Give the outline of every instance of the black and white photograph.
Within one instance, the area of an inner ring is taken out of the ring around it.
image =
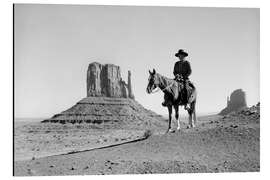
[[[260,8],[228,7],[135,6],[117,5],[35,4],[13,3],[14,114],[13,125],[13,176],[49,176],[90,175],[156,174],[256,172],[260,171]]]

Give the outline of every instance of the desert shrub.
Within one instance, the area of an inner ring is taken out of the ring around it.
[[[144,138],[147,138],[151,136],[152,135],[152,131],[148,129],[148,130],[145,131],[143,135]]]

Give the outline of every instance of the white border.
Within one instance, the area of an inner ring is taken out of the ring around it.
[[[1,146],[0,151],[1,158],[0,175],[1,179],[11,179],[12,177],[12,90],[12,3],[30,3],[53,4],[88,4],[117,5],[132,5],[155,6],[173,6],[206,7],[254,7],[261,8],[261,41],[260,45],[261,49],[261,59],[260,63],[261,69],[260,93],[262,110],[261,111],[261,173],[247,173],[197,174],[181,174],[159,175],[143,175],[97,176],[80,176],[46,177],[38,177],[41,179],[84,179],[94,178],[101,179],[107,178],[120,180],[128,178],[133,179],[142,178],[147,179],[152,178],[161,179],[168,178],[183,179],[187,178],[192,179],[226,179],[230,178],[247,179],[269,179],[269,156],[270,150],[269,146],[270,130],[268,130],[270,119],[267,110],[269,107],[269,77],[270,59],[269,54],[270,50],[269,41],[269,35],[270,31],[269,24],[270,10],[268,0],[195,0],[168,0],[164,1],[136,0],[120,0],[116,1],[110,0],[76,0],[60,0],[56,1],[50,0],[38,0],[40,1],[20,0],[0,2],[0,21],[1,25],[0,32],[0,54],[1,58],[0,73],[1,71],[0,79],[1,89],[0,93],[1,126],[0,134],[1,140]],[[22,179],[31,179],[26,177],[21,178]]]

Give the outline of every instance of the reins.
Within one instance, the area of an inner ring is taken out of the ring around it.
[[[154,91],[152,91],[152,94],[155,93],[159,92],[160,90],[163,91],[169,87],[171,87],[174,83],[173,81],[171,84],[162,89],[159,88],[159,87]]]

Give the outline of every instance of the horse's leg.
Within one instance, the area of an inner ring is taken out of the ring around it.
[[[171,129],[171,125],[172,111],[172,106],[170,105],[168,106],[166,107],[168,107],[169,117],[168,128],[166,132],[167,134]]]
[[[188,111],[189,119],[189,126],[190,128],[193,127],[192,118],[192,114],[191,110]]]
[[[191,127],[195,127],[195,122],[196,120],[194,118],[195,106],[195,102],[191,102],[190,107],[189,111],[188,109],[189,119],[189,126]],[[196,115],[195,113],[195,117],[196,119]]]
[[[194,102],[193,107],[193,115],[194,125],[195,127],[197,123],[196,112],[196,102]]]
[[[180,124],[179,111],[179,106],[177,105],[174,106],[175,112],[175,118],[177,121],[178,125],[177,130],[180,130]]]

